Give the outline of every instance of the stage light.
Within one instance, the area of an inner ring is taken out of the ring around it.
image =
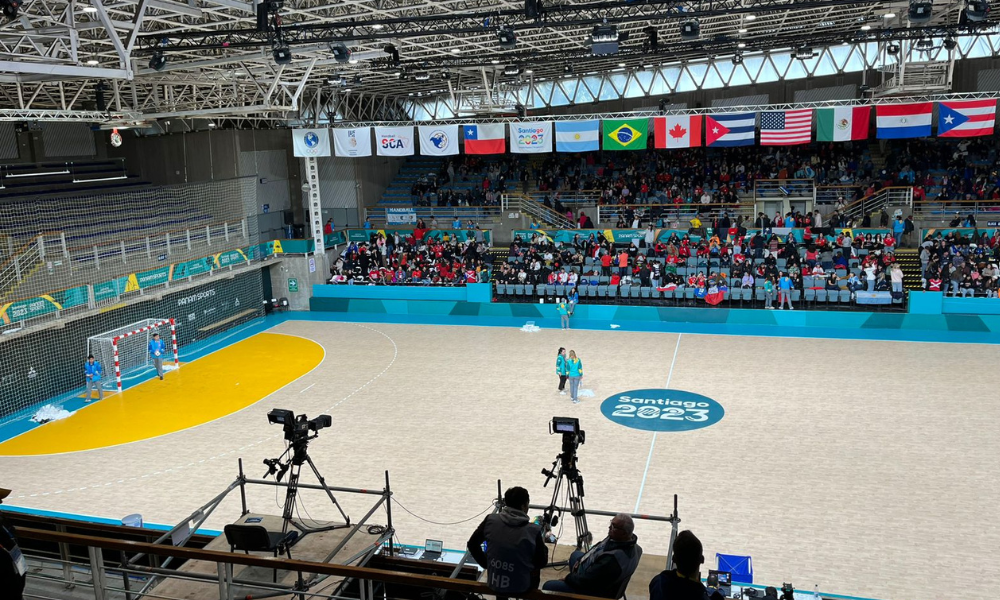
[[[515,107],[515,108],[517,115],[518,118],[522,119],[526,117],[526,109],[523,105],[519,104],[518,103]]]
[[[272,53],[275,63],[279,65],[286,65],[292,63],[292,54],[288,46],[282,45],[274,48]]]
[[[925,0],[916,0],[911,2],[908,9],[908,18],[911,23],[920,24],[929,22],[932,15],[933,5],[931,1]]]
[[[620,38],[618,30],[615,25],[603,24],[594,27],[591,36],[591,46],[592,54],[597,55],[604,55],[617,54],[619,47],[618,43]]]
[[[742,53],[737,52],[731,59],[733,64],[736,65],[743,63],[743,57]]]
[[[508,26],[509,27],[504,27],[498,30],[498,42],[500,47],[506,49],[513,49],[516,45],[517,37],[513,28]]]
[[[655,27],[649,26],[644,29],[647,36],[649,49],[654,52],[658,50],[659,46],[658,41],[658,33]]]
[[[988,18],[990,10],[990,6],[988,0],[971,0],[965,10],[965,15],[969,22],[982,22]]]
[[[519,75],[521,71],[520,67],[516,65],[509,65],[504,67],[503,75],[507,76],[511,76],[511,77]]]
[[[944,48],[950,51],[955,49],[958,45],[957,41],[953,38],[949,37],[944,40],[943,44]]]
[[[574,72],[573,66],[570,64],[565,64],[563,68],[563,74],[568,76],[573,74]]]
[[[900,45],[893,43],[887,44],[886,50],[887,54],[892,55],[897,55],[900,50]]]
[[[351,51],[343,42],[330,42],[329,48],[336,62],[341,63],[345,63],[349,61],[351,57]]]
[[[148,64],[149,68],[158,71],[162,71],[165,67],[167,63],[167,60],[165,56],[162,52],[156,52],[150,59]]]
[[[393,44],[389,44],[383,47],[383,52],[389,56],[390,62],[394,67],[400,64],[400,56],[397,48]]]
[[[681,24],[680,29],[680,38],[686,40],[692,40],[700,37],[700,23],[696,20],[690,20]]]
[[[807,46],[803,46],[795,50],[793,54],[794,58],[800,60],[804,60],[812,58],[816,55],[815,54],[812,48]]]
[[[431,77],[429,72],[426,71],[414,72],[413,77],[415,81],[428,81]]]
[[[665,113],[669,104],[669,98],[662,98],[659,100],[658,107],[659,111],[661,114]]]

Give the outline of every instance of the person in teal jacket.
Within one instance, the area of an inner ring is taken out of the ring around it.
[[[570,392],[572,403],[579,403],[578,395],[579,387],[583,374],[582,362],[577,356],[574,350],[570,350],[569,357],[566,362],[566,367],[570,385]]]
[[[101,385],[102,368],[100,362],[96,361],[94,355],[89,355],[85,364],[86,387],[87,389],[86,402],[91,402],[91,390],[96,388],[98,395],[98,400],[103,400],[103,391]]]
[[[556,372],[559,377],[559,383],[558,390],[561,395],[565,395],[565,383],[566,385],[568,371],[566,363],[567,362],[566,355],[566,351],[564,347],[560,347],[558,351],[556,365]]]
[[[565,299],[560,298],[557,306],[557,310],[560,315],[561,323],[561,328],[565,330],[569,328],[569,311]]]

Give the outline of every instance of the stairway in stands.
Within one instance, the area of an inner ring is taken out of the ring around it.
[[[919,257],[919,250],[911,248],[897,248],[894,253],[896,260],[900,265],[904,274],[904,289],[909,290],[922,290],[922,284],[921,271]]]

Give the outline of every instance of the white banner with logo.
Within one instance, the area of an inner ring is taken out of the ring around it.
[[[459,132],[458,125],[433,125],[431,126],[419,126],[420,154],[426,156],[440,156],[457,155],[459,151]]]
[[[415,152],[414,128],[411,126],[403,126],[401,127],[375,127],[376,149],[377,156],[412,156]]]
[[[552,122],[525,122],[523,123],[509,123],[511,144],[510,151],[514,153],[552,153]]]
[[[320,129],[292,129],[294,157],[327,157],[331,156],[331,151],[329,130],[324,128]]]
[[[417,215],[415,210],[411,208],[386,208],[386,223],[390,225],[405,224],[415,224],[417,221]]]
[[[359,128],[339,128],[333,130],[334,136],[334,147],[336,156],[341,157],[362,157],[371,156],[372,152],[371,145],[371,127],[361,127]]]

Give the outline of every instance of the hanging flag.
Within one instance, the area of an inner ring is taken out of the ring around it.
[[[755,113],[726,113],[706,116],[705,126],[706,146],[715,147],[749,146],[755,144]]]
[[[375,127],[376,149],[377,156],[412,156],[414,153],[414,134],[413,127],[409,126],[401,127]]]
[[[620,119],[604,120],[602,124],[603,130],[603,149],[612,151],[623,150],[643,150],[647,149],[648,127],[648,118],[639,119]]]
[[[419,126],[420,154],[426,156],[442,156],[455,155],[459,153],[458,125],[433,125],[429,126]]]
[[[938,120],[938,137],[972,137],[992,135],[994,133],[996,106],[996,99],[988,99],[984,100],[956,101],[940,102],[938,106],[939,111]]]
[[[927,137],[931,137],[931,127],[933,102],[886,105],[878,105],[876,109],[877,139],[893,139]]]
[[[816,120],[817,126],[816,142],[838,142],[868,139],[871,106],[843,106],[839,107],[816,109]]]
[[[671,149],[697,147],[702,145],[702,115],[682,115],[678,116],[654,117],[654,138],[655,148],[662,149]]]
[[[505,128],[503,124],[473,124],[463,126],[466,154],[501,154],[505,152]]]
[[[510,123],[511,153],[547,153],[552,152],[552,122],[524,122],[522,123]]]
[[[798,109],[785,111],[766,111],[761,113],[760,134],[760,145],[792,145],[807,144],[811,142],[812,120],[812,109]]]
[[[555,125],[556,151],[573,153],[599,150],[600,126],[600,121],[593,120],[589,121],[557,121]]]
[[[372,152],[371,145],[371,127],[361,127],[359,128],[336,128],[333,130],[335,155],[339,157],[362,157],[371,156]]]
[[[293,141],[293,154],[297,157],[327,157],[331,156],[330,134],[328,129],[292,129]]]

